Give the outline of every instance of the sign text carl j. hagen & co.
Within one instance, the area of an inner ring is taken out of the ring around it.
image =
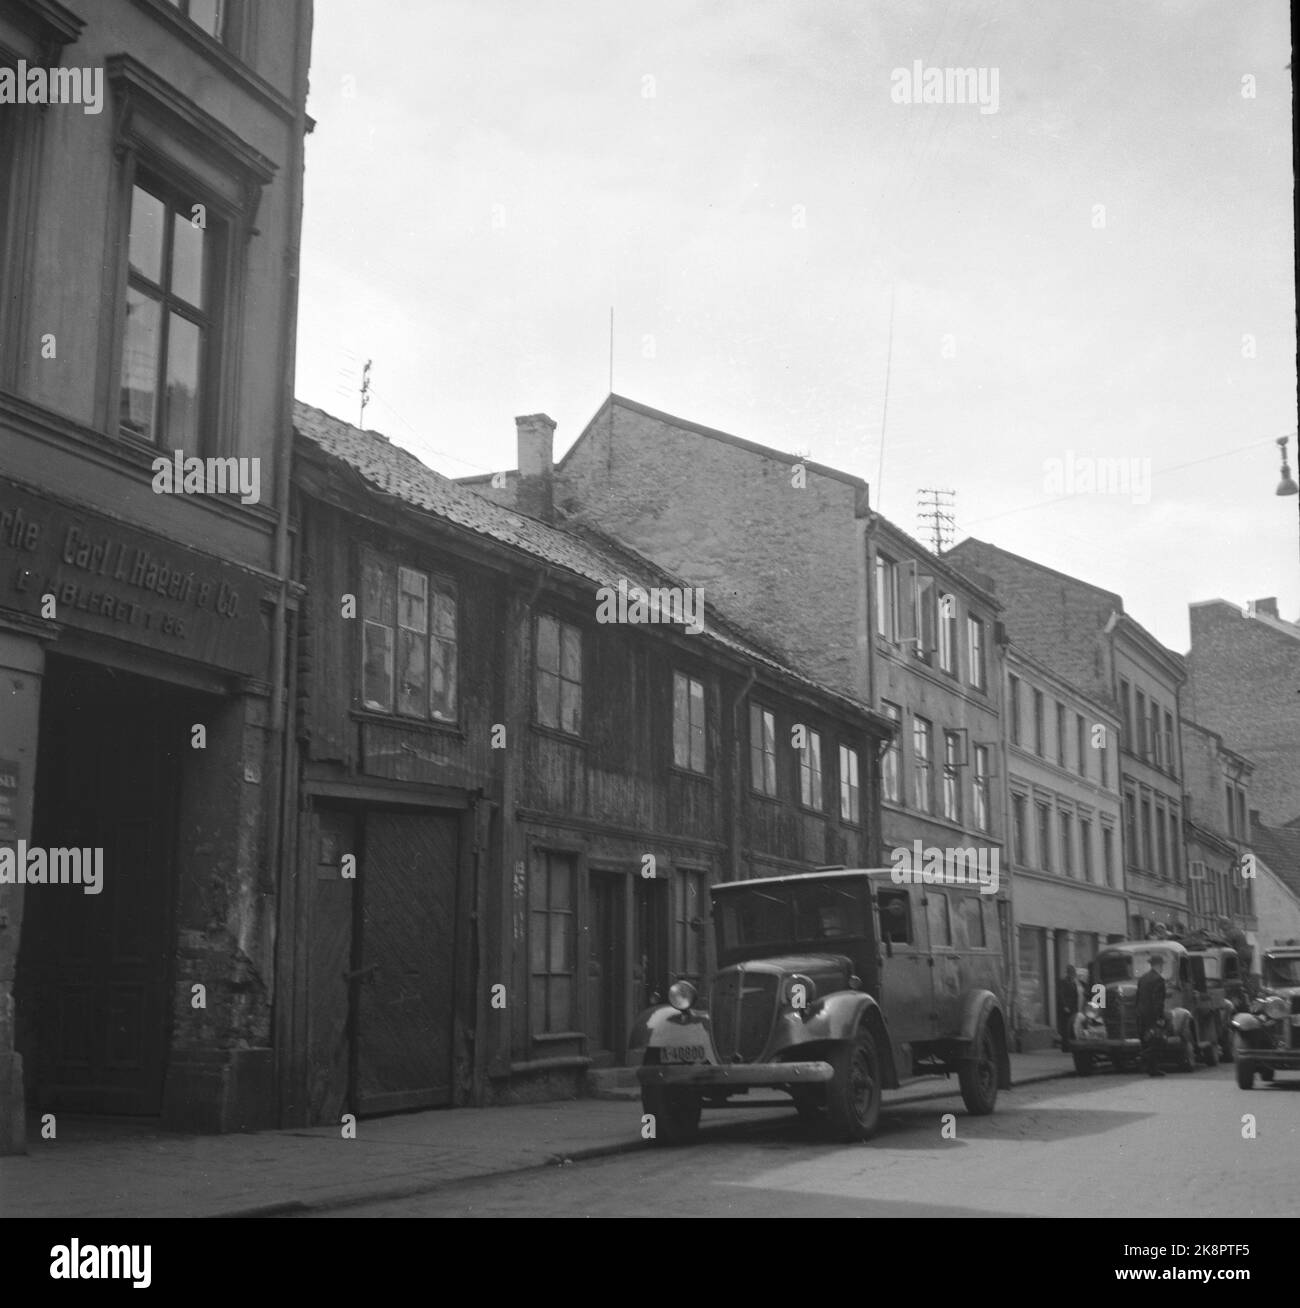
[[[109,635],[256,678],[265,674],[269,632],[258,602],[262,582],[255,574],[121,523],[45,499],[0,478],[0,605],[37,617],[50,616],[61,624]]]

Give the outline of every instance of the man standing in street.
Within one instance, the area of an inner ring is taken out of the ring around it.
[[[1138,1023],[1148,1077],[1158,1077],[1166,1075],[1158,1067],[1161,1050],[1166,992],[1166,985],[1162,972],[1164,960],[1162,954],[1152,953],[1149,969],[1138,981],[1136,998]]]
[[[1084,1005],[1085,991],[1079,969],[1072,965],[1066,969],[1066,973],[1059,986],[1058,995],[1058,1016],[1062,1051],[1068,1051],[1073,1042],[1075,1018]]]

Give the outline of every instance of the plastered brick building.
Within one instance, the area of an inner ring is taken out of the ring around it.
[[[1195,720],[1221,735],[1228,746],[1249,758],[1254,766],[1252,802],[1267,825],[1282,826],[1300,815],[1300,625],[1279,618],[1276,598],[1256,600],[1246,611],[1219,598],[1189,605],[1191,647],[1186,659],[1188,674],[1187,711]]]

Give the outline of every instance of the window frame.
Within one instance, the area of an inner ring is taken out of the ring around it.
[[[963,802],[962,769],[965,765],[962,759],[962,734],[958,731],[943,729],[942,793],[943,819],[959,824],[963,821]]]
[[[899,560],[877,549],[875,556],[876,608],[876,633],[892,644],[898,643],[900,635],[899,610],[900,599],[899,590]]]
[[[533,725],[545,731],[553,732],[570,739],[583,739],[585,723],[585,689],[587,658],[585,629],[554,611],[547,610],[537,614],[532,625],[533,644],[532,659],[533,703]],[[542,644],[541,634],[544,621],[556,625],[556,667],[554,671],[541,666]],[[556,685],[556,723],[545,722],[542,713],[542,696],[543,678],[554,678]],[[564,690],[567,685],[577,687],[576,729],[564,726],[565,712]],[[566,632],[575,633],[579,667],[576,679],[564,673],[565,651],[573,647],[565,638]]]
[[[696,775],[708,775],[709,752],[708,743],[708,689],[703,679],[677,669],[673,669],[672,694],[672,763],[675,768]],[[697,736],[695,729],[692,687],[699,687],[699,708],[701,719]],[[685,700],[686,715],[684,723],[679,719],[678,684],[685,681]],[[685,729],[686,761],[679,756],[679,730]],[[699,740],[699,766],[695,765],[695,742]]]
[[[1045,706],[1044,695],[1041,689],[1034,687],[1032,691],[1032,699],[1034,723],[1034,754],[1041,758],[1046,758],[1045,747]]]
[[[1008,672],[1008,684],[1007,695],[1009,711],[1009,725],[1010,743],[1018,747],[1022,744],[1021,687],[1021,678],[1016,674]]]
[[[984,638],[986,625],[983,619],[968,613],[967,620],[967,633],[969,652],[968,685],[982,692],[987,690],[987,670],[985,644]]]
[[[804,746],[798,752],[799,756],[800,800],[801,807],[820,814],[825,812],[825,777],[821,745],[822,741],[821,732],[804,724]]]
[[[901,706],[882,699],[882,713],[893,721],[897,728],[881,758],[881,801],[905,806],[903,791],[903,716]],[[891,777],[893,794],[890,785]]]
[[[950,591],[938,593],[937,625],[938,639],[938,665],[940,670],[955,679],[959,677],[958,629],[957,600],[955,595]]]
[[[1045,800],[1037,799],[1034,801],[1036,817],[1036,840],[1038,847],[1038,867],[1045,872],[1053,871],[1052,859],[1053,855],[1051,822],[1052,812],[1052,805]]]
[[[973,747],[972,782],[973,818],[976,829],[983,833],[989,833],[991,826],[991,817],[989,764],[990,752],[988,745],[977,744]]]
[[[856,825],[862,825],[861,780],[861,761],[859,749],[839,741],[838,749],[840,802],[840,821]],[[850,763],[850,767],[846,768],[846,760]]]
[[[933,781],[934,759],[933,755],[934,733],[933,722],[913,713],[912,754],[912,791],[913,807],[920,813],[933,814]]]
[[[527,960],[529,991],[529,1026],[531,1038],[538,1040],[562,1039],[584,1034],[578,1030],[580,996],[579,991],[579,881],[583,872],[583,860],[579,851],[536,845],[531,852],[527,910],[529,935]],[[551,953],[555,941],[550,918],[558,915],[569,919],[568,953],[570,964],[568,971],[554,968]],[[556,909],[552,904],[551,861],[565,859],[569,869],[569,907]],[[566,1024],[551,1025],[551,981],[557,977],[568,977],[569,985]],[[546,919],[544,935],[547,969],[540,972],[535,969],[535,954],[537,919],[540,914]],[[545,907],[538,909],[533,898],[534,878],[539,870],[539,859],[545,862],[547,882]],[[534,991],[537,977],[546,977],[546,1003],[544,1012],[539,1014]]]
[[[778,757],[776,743],[777,720],[775,711],[759,701],[750,699],[749,707],[750,791],[767,799],[779,799],[780,790]],[[755,735],[756,722],[760,730],[760,737],[756,742]],[[760,776],[756,776],[755,762],[760,764],[759,768]],[[768,727],[769,721],[771,726],[770,737],[770,750]],[[770,776],[770,790],[767,784]]]

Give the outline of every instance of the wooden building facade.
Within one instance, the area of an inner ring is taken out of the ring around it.
[[[511,511],[441,477],[386,441],[300,404],[295,479],[298,573],[305,592],[294,657],[299,819],[282,909],[282,1115],[286,1123],[336,1121],[341,1114],[573,1094],[587,1068],[621,1062],[632,1017],[678,977],[703,978],[712,964],[707,887],[716,880],[879,862],[879,756],[891,727],[862,703],[815,684],[707,609],[701,631],[679,621],[603,621],[602,599],[623,588],[672,588],[675,580],[608,538],[558,522],[542,485],[529,504],[536,516]]]

